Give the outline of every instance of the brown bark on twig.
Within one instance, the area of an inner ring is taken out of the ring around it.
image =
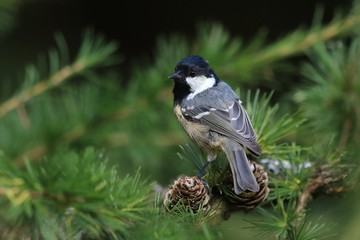
[[[344,183],[344,180],[348,174],[348,170],[340,168],[333,169],[335,166],[325,166],[318,171],[318,172],[309,183],[300,196],[297,203],[296,212],[300,212],[306,208],[307,204],[312,198],[314,194],[318,192],[322,192],[328,194],[333,194],[343,192],[348,190],[352,187],[348,186]]]

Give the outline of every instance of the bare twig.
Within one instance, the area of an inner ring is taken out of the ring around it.
[[[303,191],[299,198],[296,209],[296,212],[301,212],[306,207],[307,203],[311,200],[313,192],[315,192],[319,187],[323,185],[323,180],[321,175],[320,175],[308,184],[306,188]]]
[[[300,212],[305,209],[307,204],[313,197],[314,193],[318,192],[322,192],[326,194],[333,194],[343,192],[349,190],[352,186],[348,186],[344,183],[344,179],[348,176],[348,172],[341,168],[334,169],[334,166],[325,166],[318,171],[318,172],[303,191],[299,198],[297,203],[296,212]]]

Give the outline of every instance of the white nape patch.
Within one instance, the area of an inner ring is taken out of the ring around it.
[[[191,100],[192,99],[199,93],[205,90],[214,86],[216,82],[215,78],[213,76],[211,77],[206,77],[202,75],[203,76],[192,77],[188,77],[187,76],[186,81],[190,87],[190,89],[192,93],[188,95],[187,100]]]
[[[194,116],[194,118],[199,119],[202,117],[210,114],[210,112],[203,112],[201,113],[197,114],[199,115]]]

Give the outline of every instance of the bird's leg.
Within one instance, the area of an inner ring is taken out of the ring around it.
[[[207,168],[210,162],[211,162],[216,159],[216,155],[209,154],[207,157],[207,161],[206,162],[202,167],[198,173],[197,176],[200,180],[203,175],[204,175]]]
[[[197,175],[197,176],[200,180],[201,178],[205,173],[206,169],[210,162],[211,161],[206,161],[206,162],[199,171]]]
[[[206,169],[210,162],[216,159],[216,153],[215,155],[211,154],[210,153],[207,157],[207,161],[206,162],[202,167],[198,173],[197,176],[209,192],[210,190],[208,183],[203,180],[202,181],[202,177],[205,173]]]

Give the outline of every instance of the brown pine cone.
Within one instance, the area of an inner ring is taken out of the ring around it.
[[[179,202],[189,209],[196,213],[202,210],[207,212],[211,208],[209,203],[210,199],[209,190],[199,178],[195,176],[191,177],[186,176],[175,180],[173,185],[169,189],[166,194],[164,200],[164,205],[168,211],[171,211]]]
[[[249,164],[253,167],[253,172],[256,179],[260,187],[258,192],[245,191],[237,196],[233,190],[233,180],[231,171],[229,170],[223,184],[226,185],[220,189],[224,192],[224,196],[228,201],[231,206],[229,208],[238,208],[247,210],[251,210],[253,209],[263,202],[264,202],[270,190],[268,187],[268,177],[266,172],[264,168],[260,165],[253,161]]]

